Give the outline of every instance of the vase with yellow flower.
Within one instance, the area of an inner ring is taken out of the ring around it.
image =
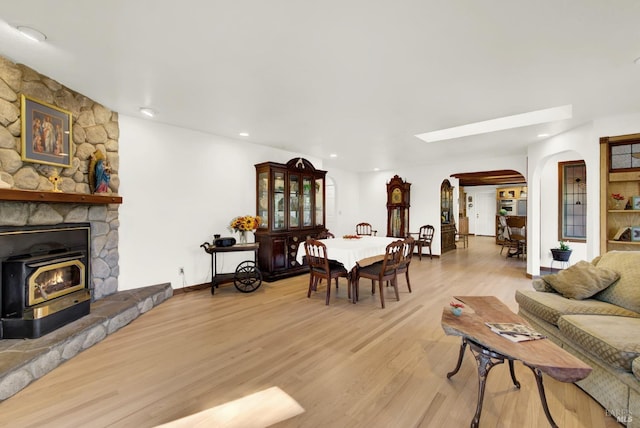
[[[259,226],[261,222],[261,218],[258,216],[244,215],[246,216],[239,216],[232,219],[229,226],[229,231],[239,232],[239,243],[243,244],[247,242],[247,233],[255,231]]]

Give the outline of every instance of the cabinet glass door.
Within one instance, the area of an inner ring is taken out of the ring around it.
[[[268,172],[261,172],[258,176],[258,203],[257,214],[261,219],[261,223],[259,227],[264,228],[268,227],[269,222],[268,209]]]
[[[323,205],[324,198],[323,191],[324,187],[323,182],[325,181],[321,178],[317,178],[315,181],[315,226],[324,226],[324,203]]]
[[[285,174],[282,172],[274,172],[274,187],[273,196],[274,218],[273,229],[285,229]]]
[[[303,177],[303,195],[302,193],[303,201],[302,212],[303,222],[303,226],[307,227],[312,225],[312,181],[310,177]]]
[[[299,227],[299,176],[295,175],[290,175],[289,190],[289,227],[294,228]]]

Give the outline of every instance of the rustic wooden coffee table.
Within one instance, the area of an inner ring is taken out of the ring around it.
[[[487,376],[493,366],[508,361],[512,380],[517,389],[521,387],[516,379],[513,364],[517,359],[534,372],[544,412],[552,427],[557,427],[550,413],[546,400],[542,378],[542,372],[561,382],[574,382],[585,378],[591,373],[591,367],[547,339],[534,340],[516,343],[499,335],[486,326],[486,322],[528,323],[510,310],[507,306],[494,296],[455,296],[455,299],[462,301],[466,306],[461,316],[454,316],[448,307],[444,309],[441,323],[446,335],[462,336],[462,341],[458,361],[454,370],[446,375],[450,379],[460,369],[466,346],[468,345],[478,364],[479,385],[477,407],[470,427],[476,428],[479,424]]]

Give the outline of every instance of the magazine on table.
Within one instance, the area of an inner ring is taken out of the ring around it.
[[[514,342],[518,342],[542,339],[546,337],[530,327],[526,325],[517,323],[491,323],[487,322],[486,325],[494,332]]]

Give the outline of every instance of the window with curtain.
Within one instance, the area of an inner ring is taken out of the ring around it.
[[[586,166],[584,161],[559,162],[559,206],[560,210],[559,215],[559,240],[566,241],[582,241],[586,240],[586,228],[587,198],[586,191],[587,185],[586,170]]]

